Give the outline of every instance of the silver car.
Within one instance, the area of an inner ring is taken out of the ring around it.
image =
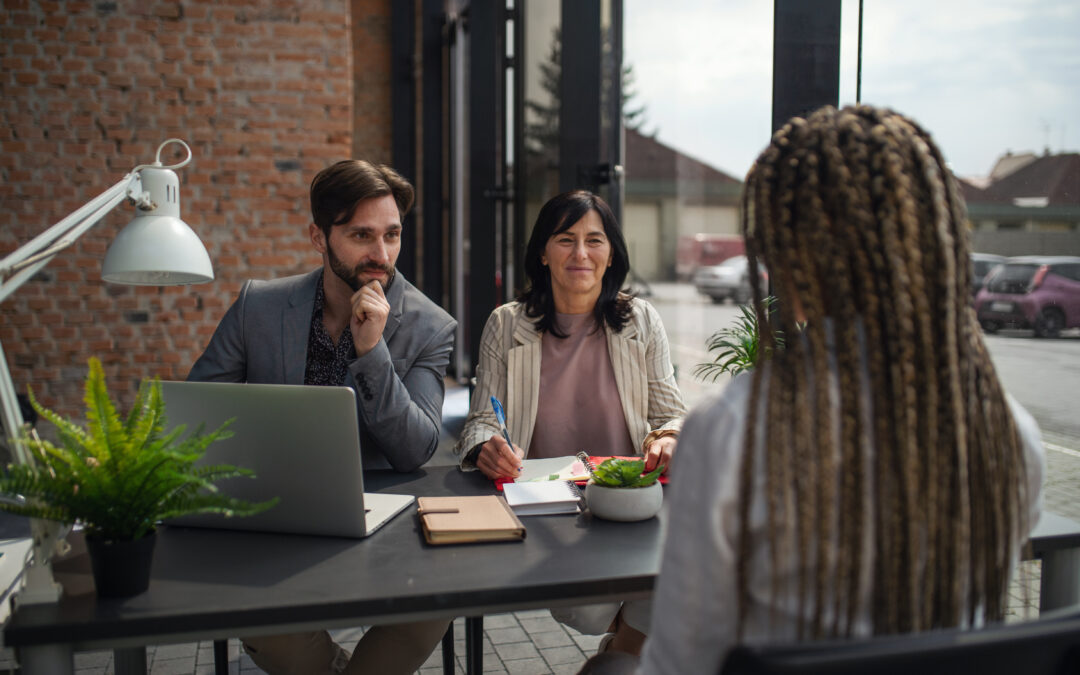
[[[693,282],[698,292],[710,297],[714,303],[719,303],[728,298],[732,299],[736,304],[745,304],[750,301],[751,293],[747,256],[738,255],[727,259],[717,265],[701,267],[695,272]],[[767,274],[764,268],[759,264],[759,271],[762,280],[767,279]]]

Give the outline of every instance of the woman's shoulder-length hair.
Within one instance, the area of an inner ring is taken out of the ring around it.
[[[542,332],[548,332],[557,337],[567,337],[559,332],[555,322],[555,307],[549,268],[542,263],[542,256],[550,238],[572,227],[590,211],[595,211],[599,216],[606,236],[611,247],[611,262],[602,279],[601,292],[593,311],[597,328],[605,323],[614,332],[620,332],[631,316],[631,295],[620,293],[629,271],[629,257],[626,243],[614,214],[608,204],[600,196],[585,190],[574,190],[552,197],[540,210],[526,249],[524,265],[528,286],[518,299],[524,307],[527,316],[536,320],[537,329]]]

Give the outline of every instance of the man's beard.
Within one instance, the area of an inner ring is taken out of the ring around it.
[[[327,245],[328,257],[332,271],[355,292],[359,290],[363,284],[359,281],[359,277],[362,273],[370,271],[383,271],[387,277],[385,282],[379,281],[384,290],[389,287],[395,276],[395,266],[382,264],[372,261],[363,262],[353,268],[349,267],[336,256],[331,246]]]

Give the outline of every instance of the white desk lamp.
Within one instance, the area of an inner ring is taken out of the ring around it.
[[[178,194],[179,182],[174,170],[185,166],[193,159],[190,147],[181,139],[170,139],[159,145],[154,164],[139,165],[109,189],[0,261],[0,303],[33,276],[61,251],[68,247],[122,201],[128,199],[139,213],[119,234],[107,251],[102,269],[102,279],[106,282],[135,285],[185,285],[212,281],[214,277],[209,255],[196,234],[180,218]],[[31,519],[32,557],[25,570],[23,587],[17,597],[18,603],[27,604],[55,602],[61,595],[60,586],[53,580],[50,560],[63,535],[63,526],[50,521]],[[4,432],[10,437],[16,461],[27,464],[33,461],[18,436],[24,423],[6,358],[0,345],[0,399]],[[163,166],[160,160],[162,151],[169,143],[179,143],[187,151],[187,157],[178,164]]]

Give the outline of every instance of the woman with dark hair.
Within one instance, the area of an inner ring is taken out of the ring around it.
[[[652,626],[638,673],[717,673],[732,646],[920,631],[1003,620],[1010,577],[1040,512],[1045,460],[1035,420],[1002,390],[970,305],[971,268],[965,207],[954,178],[930,136],[912,120],[888,110],[855,105],[838,111],[830,106],[784,125],[750,170],[746,181],[743,228],[751,271],[764,262],[779,300],[776,314],[765,314],[757,274],[750,275],[762,338],[773,356],[696,410],[687,421],[671,490],[671,518],[656,593]],[[782,349],[773,338],[774,331],[784,332]]]
[[[529,286],[517,301],[497,308],[488,319],[482,336],[471,409],[455,451],[464,470],[478,469],[493,479],[516,477],[523,459],[572,455],[583,449],[594,455],[643,455],[647,469],[670,465],[685,408],[671,365],[667,338],[658,314],[649,304],[620,292],[630,267],[626,244],[609,206],[595,194],[579,190],[558,195],[542,206],[528,244],[524,264]],[[627,603],[620,613],[618,603],[553,613],[561,620],[586,633],[604,633],[615,619],[615,637],[610,640],[610,649],[636,652],[648,620],[648,603]],[[489,402],[492,395],[504,402],[513,448],[503,439]]]

